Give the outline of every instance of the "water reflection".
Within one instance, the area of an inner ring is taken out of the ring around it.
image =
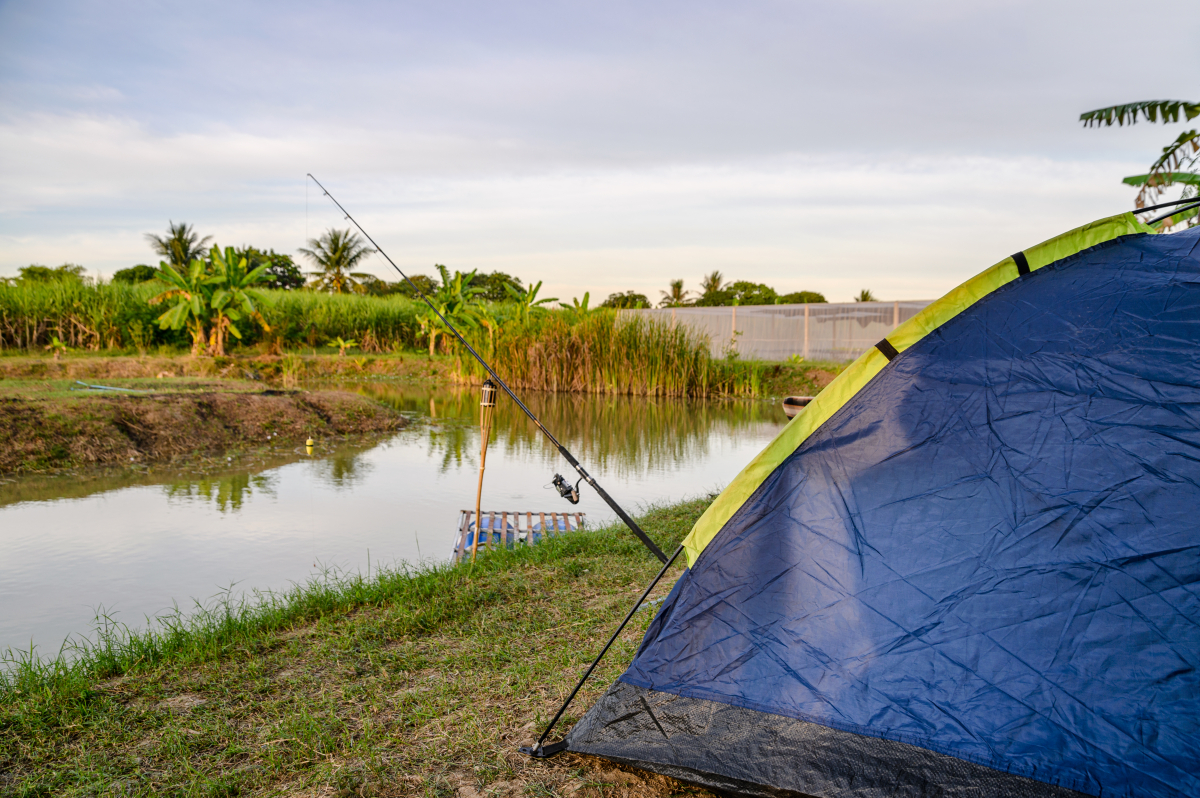
[[[213,479],[203,478],[196,480],[176,481],[165,486],[165,492],[169,500],[186,501],[202,499],[213,502],[220,511],[239,510],[253,491],[275,497],[274,485],[278,479],[268,474],[236,473]]]
[[[590,468],[602,468],[623,479],[650,470],[672,469],[709,455],[712,436],[731,434],[769,424],[783,424],[787,420],[777,403],[751,400],[712,401],[581,394],[528,393],[521,399],[554,435]],[[442,472],[468,464],[477,465],[479,395],[476,389],[460,388],[431,392],[385,383],[372,383],[344,386],[408,413],[429,412],[428,448],[440,458]],[[546,462],[557,461],[559,455],[533,423],[503,393],[498,397],[494,423],[494,445],[515,457],[536,456]]]
[[[21,503],[78,499],[140,486],[162,485],[166,497],[179,499],[202,498],[223,504],[223,509],[236,511],[254,490],[268,491],[268,485],[259,483],[256,476],[294,462],[314,460],[300,447],[263,451],[233,460],[210,460],[186,464],[157,464],[152,466],[108,467],[74,470],[52,475],[24,475],[0,480],[0,508]],[[348,486],[365,470],[356,460],[370,446],[361,444],[335,444],[331,451],[319,453],[316,463],[332,484]]]
[[[346,490],[350,489],[360,482],[371,471],[372,465],[365,461],[360,452],[352,452],[342,451],[325,458],[313,461],[314,475],[327,484],[339,490]]]
[[[459,510],[474,506],[478,459],[478,394],[471,389],[420,390],[387,382],[347,386],[402,410],[413,422],[379,445],[365,447],[320,440],[314,458],[289,448],[227,463],[224,458],[190,470],[169,467],[133,468],[14,479],[0,486],[0,648],[35,643],[52,650],[69,634],[86,633],[97,606],[109,607],[116,618],[135,627],[148,617],[237,583],[239,591],[278,589],[318,574],[313,563],[353,571],[373,564],[448,558],[453,547]],[[621,504],[634,513],[646,505],[698,496],[724,486],[781,429],[786,420],[777,405],[754,401],[713,402],[585,395],[528,394],[528,405]],[[613,519],[613,511],[586,488],[578,506],[567,505],[546,483],[567,465],[509,399],[498,403],[483,499],[485,511],[579,511],[595,526]]]

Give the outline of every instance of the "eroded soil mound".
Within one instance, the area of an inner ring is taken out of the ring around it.
[[[87,396],[66,400],[0,399],[0,473],[38,471],[68,467],[129,462],[167,461],[188,456],[212,454],[270,443],[302,443],[309,437],[346,436],[399,429],[406,421],[396,411],[352,393],[333,391],[266,391],[259,393],[215,393],[132,396]]]

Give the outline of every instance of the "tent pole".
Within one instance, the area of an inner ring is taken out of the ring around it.
[[[647,597],[681,553],[684,548],[681,543],[647,587],[609,639],[599,654],[586,671],[564,703],[560,707],[551,721],[534,746],[522,746],[520,752],[536,758],[548,758],[566,749],[566,741],[544,746],[544,742],[575,697],[619,635],[643,604]]]

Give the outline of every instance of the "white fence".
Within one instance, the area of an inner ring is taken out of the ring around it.
[[[804,304],[719,307],[691,307],[627,310],[621,314],[635,314],[674,325],[683,324],[708,338],[714,356],[722,356],[731,350],[746,359],[782,360],[796,354],[806,359],[846,362],[854,359],[882,339],[897,326],[917,314],[929,301],[901,302],[816,303]]]

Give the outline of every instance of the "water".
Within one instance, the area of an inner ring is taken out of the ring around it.
[[[415,391],[379,383],[351,387],[400,408],[414,423],[395,436],[369,449],[326,447],[319,442],[313,458],[293,449],[203,472],[162,469],[19,478],[0,485],[0,648],[37,646],[42,653],[54,652],[66,638],[88,633],[99,611],[134,628],[175,605],[185,610],[226,590],[281,589],[331,569],[346,571],[450,557],[459,510],[473,508],[479,459],[478,394],[467,390]],[[781,429],[786,420],[776,402],[663,400],[585,395],[531,394],[527,404],[627,510],[698,496],[722,488]],[[614,519],[612,511],[585,485],[579,506],[572,507],[548,486],[555,471],[569,476],[569,466],[507,399],[500,397],[489,451],[482,506],[484,510],[582,511],[591,525]]]

